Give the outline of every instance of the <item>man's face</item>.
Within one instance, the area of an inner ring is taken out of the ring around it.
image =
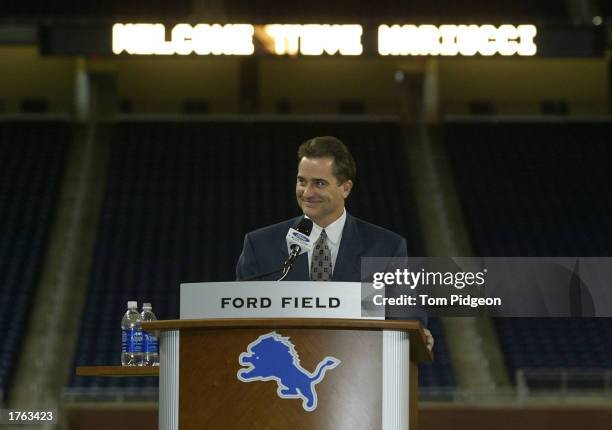
[[[296,185],[296,193],[297,201],[304,214],[321,227],[326,227],[342,215],[345,200],[348,196],[352,188],[352,181],[349,180],[340,185],[333,174],[334,159],[330,157],[314,158],[303,157],[299,163]]]

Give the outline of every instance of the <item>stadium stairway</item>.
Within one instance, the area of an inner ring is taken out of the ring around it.
[[[40,266],[44,258],[54,211],[57,192],[62,175],[70,127],[65,118],[5,118],[0,119],[0,291],[0,391],[0,403],[4,405],[14,385],[14,372],[18,362],[19,353],[23,345],[23,334],[32,310],[32,299],[41,273]]]
[[[451,170],[447,160],[439,128],[433,125],[428,126],[405,124],[406,147],[409,152],[409,156],[421,226],[425,244],[426,256],[472,256],[471,248],[458,197],[451,175]],[[441,319],[459,391],[466,399],[473,393],[481,401],[486,395],[500,389],[508,389],[511,385],[491,320],[487,318],[457,317]]]
[[[24,341],[8,405],[13,408],[61,408],[61,392],[69,375],[74,371],[71,360],[67,359],[73,354],[86,288],[94,236],[99,217],[99,210],[104,180],[106,161],[105,128],[88,125],[75,125],[73,131],[73,139],[69,146],[63,179],[60,185],[54,220],[51,227],[48,249],[42,265],[42,272],[38,288],[35,292],[27,330],[24,334]]]

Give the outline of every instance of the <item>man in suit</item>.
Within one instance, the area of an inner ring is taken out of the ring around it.
[[[285,280],[300,281],[308,280],[361,282],[361,257],[407,257],[406,240],[393,232],[361,220],[348,214],[344,206],[353,186],[356,173],[355,161],[345,145],[336,137],[326,136],[312,138],[301,145],[298,150],[298,168],[296,184],[296,194],[297,202],[305,216],[314,222],[310,238],[314,246],[313,250],[298,257]],[[287,230],[296,227],[302,216],[250,232],[245,236],[243,249],[236,267],[237,279],[243,279],[272,271],[280,267],[287,258],[289,250],[286,240]],[[432,336],[427,329],[428,345],[433,346]],[[277,275],[260,279],[277,280]]]

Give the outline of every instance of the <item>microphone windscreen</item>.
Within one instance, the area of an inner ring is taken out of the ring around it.
[[[287,243],[291,249],[301,254],[310,251],[313,247],[309,237],[313,228],[313,220],[303,217],[295,228],[290,228],[286,237]]]
[[[313,225],[313,224],[312,220],[304,217],[299,223],[296,228],[297,231],[306,235],[307,236],[309,236],[312,231]]]

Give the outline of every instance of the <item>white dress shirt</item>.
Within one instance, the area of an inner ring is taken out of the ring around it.
[[[342,215],[335,221],[326,227],[324,228],[327,236],[327,243],[331,253],[332,263],[332,275],[335,268],[339,249],[342,237],[343,229],[346,221],[347,213],[344,208]],[[319,238],[323,228],[313,222],[313,228],[309,237],[313,245]],[[309,274],[312,263],[313,250],[308,252],[308,270]]]

